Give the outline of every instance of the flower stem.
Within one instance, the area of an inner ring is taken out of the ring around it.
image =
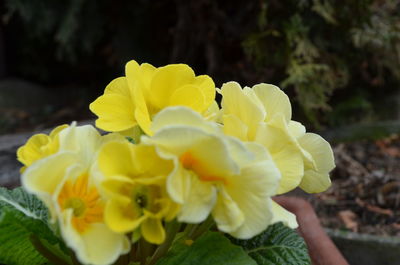
[[[147,261],[147,258],[150,257],[152,249],[152,245],[148,242],[142,237],[139,241],[138,243],[139,247],[140,254],[139,258],[140,262],[141,265],[145,265]]]
[[[41,240],[36,236],[32,234],[30,237],[30,240],[33,245],[38,252],[44,257],[49,260],[52,264],[67,265],[72,265],[71,262],[64,259],[58,256],[52,251],[43,244]]]
[[[184,237],[189,238],[191,238],[192,235],[198,227],[200,225],[196,224],[187,224],[183,232],[184,236]]]
[[[192,240],[196,240],[199,237],[206,232],[215,224],[213,219],[210,215],[202,224],[198,226],[196,230],[191,233],[190,237]]]
[[[156,263],[159,258],[160,258],[167,253],[171,246],[175,237],[178,232],[180,228],[180,223],[179,223],[175,220],[172,221],[166,224],[166,233],[167,235],[165,241],[157,248],[149,262],[148,261],[147,265],[152,265]]]

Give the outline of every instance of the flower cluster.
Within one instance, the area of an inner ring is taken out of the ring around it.
[[[237,82],[226,82],[220,89],[216,88],[212,79],[207,75],[197,76],[189,66],[182,64],[175,64],[157,68],[151,65],[129,61],[126,66],[126,76],[115,79],[106,87],[104,94],[91,103],[90,108],[98,117],[95,125],[110,134],[102,135],[92,126],[63,125],[56,128],[49,135],[37,134],[18,150],[18,160],[24,164],[22,178],[24,188],[42,200],[49,209],[51,216],[67,246],[73,250],[78,260],[84,264],[111,264],[124,254],[137,251],[137,240],[159,245],[166,241],[168,234],[165,227],[173,223],[184,224],[193,232],[197,224],[212,221],[218,230],[240,239],[248,239],[260,233],[273,223],[282,222],[293,228],[297,226],[295,216],[281,207],[272,200],[272,196],[290,191],[298,186],[307,192],[322,192],[330,186],[329,172],[334,168],[333,154],[329,144],[318,135],[307,132],[301,123],[291,120],[291,104],[285,93],[276,86],[264,84],[241,88]],[[215,101],[216,92],[222,95],[221,109]]]

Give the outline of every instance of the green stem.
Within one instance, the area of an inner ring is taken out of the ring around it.
[[[192,235],[198,227],[200,225],[196,224],[187,224],[185,228],[183,233],[185,238],[191,238]]]
[[[213,219],[210,214],[210,216],[200,225],[199,225],[197,229],[192,233],[190,238],[193,240],[195,240],[199,237],[206,232],[215,224]]]
[[[39,238],[32,234],[30,237],[30,240],[33,245],[38,252],[44,257],[50,261],[51,263],[59,265],[72,265],[69,261],[65,260],[62,258],[53,253],[50,249],[45,246]]]
[[[152,244],[148,242],[142,237],[139,241],[139,246],[140,254],[139,258],[140,262],[141,265],[145,265],[147,261],[147,258],[151,256],[152,252],[152,248],[153,248]]]
[[[165,241],[157,248],[152,257],[147,265],[153,265],[163,256],[167,253],[171,246],[173,242],[175,237],[179,230],[181,225],[175,220],[166,224],[166,233],[167,235]]]

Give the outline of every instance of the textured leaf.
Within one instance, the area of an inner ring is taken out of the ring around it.
[[[178,240],[167,254],[155,264],[158,265],[221,265],[227,264],[232,265],[257,265],[245,252],[241,247],[233,245],[229,240],[220,233],[216,232],[208,232],[191,244],[186,242],[183,240]]]
[[[21,188],[17,188],[11,191],[0,187],[0,262],[9,265],[31,265],[50,264],[46,258],[42,257],[40,253],[36,250],[32,243],[32,236],[46,240],[49,244],[54,245],[60,242],[50,229],[47,223],[48,217],[47,208],[35,197],[27,193]]]
[[[281,264],[290,265],[307,265],[311,264],[306,245],[302,237],[301,237],[292,229],[285,226],[280,222],[269,227],[261,234],[249,240],[242,240],[232,239],[232,242],[243,247],[248,254],[260,265],[283,265]]]

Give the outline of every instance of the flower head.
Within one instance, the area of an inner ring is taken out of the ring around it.
[[[124,235],[111,231],[105,224],[103,220],[104,210],[104,201],[100,194],[96,179],[95,158],[100,147],[106,142],[112,140],[124,140],[116,135],[101,136],[92,126],[77,127],[73,125],[59,133],[59,147],[58,151],[35,162],[26,169],[22,176],[22,183],[25,189],[39,197],[49,208],[53,221],[58,223],[62,236],[69,247],[74,250],[78,258],[82,263],[100,265],[113,263],[119,255],[129,250],[129,244]]]
[[[127,76],[114,79],[106,88],[104,94],[94,101],[90,106],[91,111],[99,117],[96,122],[96,126],[104,130],[116,132],[131,130],[137,125],[147,134],[151,134],[150,126],[154,115],[164,108],[170,106],[180,105],[189,107],[194,110],[205,115],[209,115],[209,108],[215,108],[215,87],[214,83],[210,77],[206,75],[195,76],[194,72],[188,65],[182,64],[173,64],[158,68],[146,63],[140,65],[135,61],[132,60],[126,64],[125,72]]]
[[[52,131],[49,135],[43,134],[36,134],[30,138],[28,140],[25,145],[21,146],[17,151],[17,159],[25,166],[21,169],[21,173],[29,166],[36,161],[43,158],[48,156],[57,152],[59,148],[59,143],[58,136],[59,132],[68,127],[68,125],[61,125],[52,130]]]
[[[224,136],[218,125],[207,121],[197,113],[185,107],[169,107],[157,114],[153,121],[152,130],[156,133],[151,137],[141,137],[144,143],[154,145],[161,156],[170,158],[174,160],[174,169],[167,179],[167,190],[170,197],[177,203],[182,205],[178,217],[179,222],[198,223],[204,221],[207,217],[211,213],[219,229],[240,238],[249,238],[262,231],[270,224],[272,219],[271,208],[271,196],[275,194],[279,182],[280,174],[265,148],[257,144],[244,144],[235,138]]]
[[[275,86],[266,84],[259,84],[251,88],[246,87],[242,89],[237,82],[228,82],[222,86],[220,92],[223,97],[222,105],[224,130],[226,134],[235,136],[245,141],[254,141],[260,143],[269,150],[282,175],[278,193],[283,193],[291,190],[298,186],[308,192],[320,192],[326,190],[330,184],[329,172],[334,168],[333,154],[329,144],[321,137],[315,134],[307,133],[304,126],[298,122],[291,120],[291,104],[285,93]]]
[[[172,160],[161,158],[155,151],[154,146],[136,145],[126,142],[111,142],[103,147],[99,155],[99,165],[100,169],[105,176],[102,185],[108,198],[105,210],[105,220],[108,226],[114,231],[120,233],[125,233],[134,231],[140,229],[141,234],[149,243],[160,244],[165,240],[165,231],[163,225],[163,221],[170,221],[176,217],[179,206],[171,200],[167,194],[165,184],[165,180],[167,176],[173,169],[173,164]]]

